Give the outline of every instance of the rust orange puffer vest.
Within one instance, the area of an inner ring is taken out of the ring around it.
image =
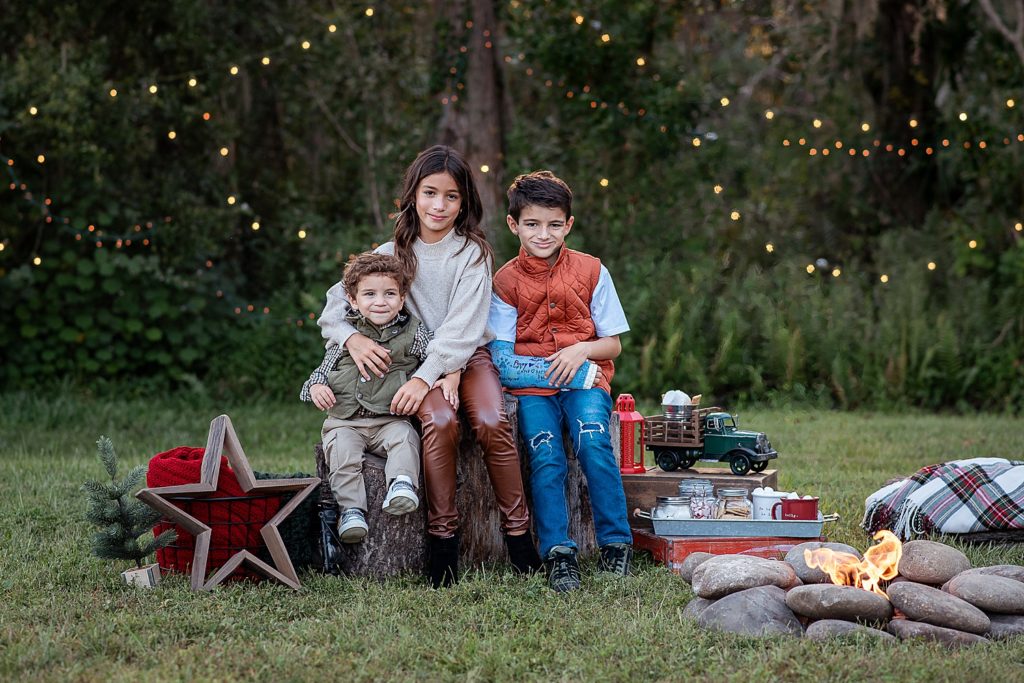
[[[494,291],[505,302],[518,310],[515,346],[515,354],[544,357],[581,341],[594,341],[597,337],[590,310],[592,296],[600,276],[600,259],[563,246],[554,265],[550,267],[545,259],[531,256],[522,247],[518,256],[510,261],[495,273],[493,280]],[[601,368],[602,379],[594,385],[610,393],[610,382],[614,373],[614,364],[609,360],[596,361]],[[555,395],[558,389],[528,388],[512,390],[514,395]]]

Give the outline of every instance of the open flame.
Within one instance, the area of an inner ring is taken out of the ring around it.
[[[888,530],[881,530],[872,537],[879,543],[866,549],[863,561],[848,553],[838,552],[825,548],[804,551],[804,560],[808,567],[820,569],[828,574],[834,584],[858,587],[888,598],[887,594],[878,585],[883,581],[889,581],[897,576],[899,562],[902,555],[902,544],[898,538]]]

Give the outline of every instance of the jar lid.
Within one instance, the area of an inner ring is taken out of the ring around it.
[[[719,489],[719,494],[722,496],[747,496],[747,490],[742,488],[736,488],[732,489],[724,488]]]
[[[691,497],[684,495],[679,496],[657,496],[657,506],[666,505],[678,505],[687,504]]]

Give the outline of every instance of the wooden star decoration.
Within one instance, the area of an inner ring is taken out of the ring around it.
[[[201,477],[198,483],[143,489],[136,494],[138,498],[165,515],[167,519],[179,525],[195,537],[195,545],[191,571],[191,589],[196,590],[212,590],[243,565],[270,579],[278,581],[294,589],[300,588],[301,584],[277,526],[293,512],[302,501],[317,489],[321,480],[317,477],[294,479],[257,480],[240,444],[230,419],[227,415],[220,415],[211,422],[207,443],[201,467]],[[215,573],[207,579],[206,575],[212,532],[211,527],[173,504],[167,497],[205,499],[217,491],[222,453],[226,458],[233,470],[241,489],[247,493],[279,493],[295,491],[291,499],[259,530],[275,566],[268,564],[247,550],[238,551]]]

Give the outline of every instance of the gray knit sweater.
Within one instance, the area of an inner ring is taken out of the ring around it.
[[[462,369],[477,348],[490,342],[494,336],[487,326],[491,292],[491,264],[487,261],[475,263],[480,252],[479,247],[470,242],[461,253],[457,253],[467,241],[452,230],[438,243],[428,244],[417,238],[413,246],[417,259],[417,271],[406,300],[406,307],[433,332],[433,339],[427,347],[427,358],[413,376],[422,379],[430,387],[442,375]],[[357,330],[344,319],[350,309],[342,284],[338,282],[327,292],[327,305],[318,321],[327,346],[342,345]],[[394,242],[388,242],[375,249],[377,253],[394,254]]]

